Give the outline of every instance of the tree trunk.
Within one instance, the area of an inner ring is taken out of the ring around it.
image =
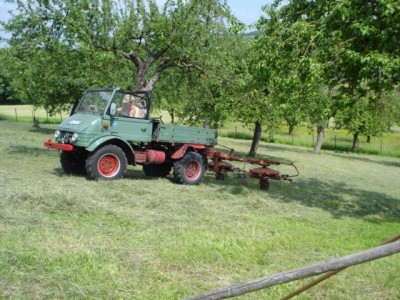
[[[355,152],[357,148],[358,142],[359,133],[357,132],[353,134],[353,141],[351,151]]]
[[[371,137],[369,134],[367,137],[367,143],[371,143]]]
[[[288,124],[288,135],[291,135],[293,133],[294,127],[292,124]]]
[[[162,71],[166,68],[166,64],[160,64],[156,69],[147,83],[146,83],[145,79],[147,74],[149,73],[150,69],[155,62],[159,57],[154,57],[156,56],[150,55],[144,62],[139,55],[139,54],[134,51],[129,52],[131,53],[123,53],[123,56],[132,62],[135,66],[136,70],[136,74],[134,80],[134,84],[133,86],[135,91],[141,90],[152,91],[154,84],[158,79]]]
[[[316,143],[314,147],[314,151],[316,152],[320,152],[324,139],[324,126],[321,124],[320,123],[317,127],[317,139]]]
[[[262,129],[262,127],[261,122],[257,121],[255,124],[254,135],[253,133],[253,138],[250,150],[247,156],[254,157],[256,156],[258,146],[261,139]]]
[[[175,122],[175,118],[174,109],[170,110],[169,109],[169,113],[171,118],[171,124],[174,124]]]

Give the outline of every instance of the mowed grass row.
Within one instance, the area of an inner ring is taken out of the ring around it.
[[[52,136],[55,127],[47,124],[36,130],[28,123],[0,121],[0,176],[1,202],[0,219],[0,298],[25,299],[178,299],[233,284],[345,255],[372,247],[400,231],[400,188],[398,179],[400,159],[330,152],[314,153],[304,148],[261,143],[258,154],[295,162],[302,174],[292,182],[272,182],[268,192],[259,190],[257,180],[231,177],[222,182],[215,181],[212,173],[208,174],[200,186],[186,186],[174,184],[171,176],[165,179],[150,179],[145,177],[140,167],[129,167],[124,180],[108,182],[87,180],[83,177],[65,175],[60,167],[58,152],[43,148],[43,141]],[[350,268],[298,297],[299,299],[400,299],[400,254],[389,257]],[[245,295],[237,299],[279,299],[309,280],[302,280]],[[249,141],[221,138],[220,143],[235,148],[238,154],[246,154],[250,145]]]

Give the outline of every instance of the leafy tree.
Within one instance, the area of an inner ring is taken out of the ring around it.
[[[323,67],[315,57],[316,46],[314,41],[318,33],[313,26],[300,20],[289,24],[282,22],[282,11],[274,6],[266,6],[264,10],[267,16],[259,21],[257,27],[260,33],[255,39],[253,50],[256,53],[252,61],[251,79],[253,92],[258,97],[253,101],[258,104],[258,109],[254,109],[250,112],[252,117],[256,117],[255,129],[259,131],[254,134],[252,146],[249,155],[255,155],[259,137],[261,136],[261,124],[267,123],[270,128],[276,127],[280,120],[285,120],[289,127],[289,133],[304,120],[309,119],[311,123],[319,122],[323,116],[327,98],[323,89],[322,80]]]
[[[125,57],[133,62],[136,68],[136,74],[134,88],[152,90],[154,84],[165,69],[173,67],[196,69],[204,71],[207,64],[211,42],[227,31],[226,20],[234,21],[226,4],[218,0],[210,0],[204,1],[193,0],[189,1],[167,1],[160,12],[155,1],[148,1],[148,7],[141,1],[137,1],[136,5],[126,3],[128,10],[126,18],[131,21],[124,21],[126,27],[122,27],[123,35],[131,39],[125,42],[133,49],[128,53],[124,53]],[[136,22],[142,25],[135,28],[131,24]]]
[[[237,87],[237,97],[232,99],[230,105],[235,118],[249,127],[253,127],[253,134],[252,143],[249,151],[248,156],[255,156],[261,138],[264,125],[271,129],[275,127],[277,123],[277,109],[273,104],[267,84],[266,77],[261,80],[257,77],[259,64],[258,47],[255,37],[247,37],[242,40],[242,44],[236,54],[237,56],[236,74],[235,79]]]
[[[90,44],[81,39],[82,32],[89,33],[98,32],[94,23],[90,30],[85,30],[85,23],[80,18],[81,14],[91,15],[88,7],[89,1],[69,2],[55,0],[51,1],[30,1],[18,1],[18,5],[10,21],[2,26],[13,35],[8,41],[11,54],[6,61],[11,88],[15,95],[22,100],[35,106],[44,106],[51,114],[69,106],[81,95],[83,90],[89,87],[108,86],[128,86],[120,76],[128,74],[132,77],[133,73],[121,61],[121,57],[114,52],[98,50],[97,46],[103,41],[101,36],[95,36]],[[97,10],[107,16],[107,6],[95,6]],[[104,22],[106,27],[109,22]]]
[[[39,66],[44,62],[41,71],[35,68],[24,76],[31,76],[28,84],[35,82],[39,74],[52,74],[55,81],[48,81],[48,76],[44,76],[38,86],[44,88],[45,83],[56,95],[48,93],[48,89],[38,90],[29,99],[27,91],[21,92],[30,102],[34,98],[46,106],[53,109],[59,108],[61,103],[71,103],[84,87],[106,85],[120,86],[127,88],[151,90],[163,71],[172,68],[181,68],[205,71],[210,54],[209,46],[215,38],[227,31],[227,24],[237,25],[224,1],[217,0],[197,1],[199,0],[181,1],[167,0],[161,9],[154,0],[143,1],[139,0],[132,1],[92,0],[70,1],[50,0],[17,1],[18,6],[11,20],[2,26],[12,35],[9,44],[15,52],[19,65],[18,70],[24,70],[35,65]],[[126,58],[133,63],[134,69],[129,72],[121,57]],[[15,83],[21,89],[27,87],[26,82]],[[60,90],[60,85],[66,82],[64,88]],[[18,80],[17,72],[13,79]],[[65,81],[69,73],[71,78]]]
[[[247,39],[240,35],[229,33],[219,35],[208,42],[207,52],[209,53],[202,69],[196,68],[178,68],[166,70],[158,85],[154,90],[156,100],[162,99],[162,108],[170,112],[170,115],[178,118],[185,123],[197,125],[205,124],[215,128],[220,127],[232,114],[233,108],[242,102],[243,97],[238,95],[237,81],[238,69],[243,64],[238,53],[242,52],[245,56],[245,44],[249,44]]]
[[[377,109],[382,105],[388,106],[380,99],[384,93],[393,89],[400,79],[400,51],[399,46],[400,26],[398,20],[400,12],[400,3],[389,0],[375,1],[356,0],[352,1],[342,0],[337,1],[307,0],[293,0],[282,8],[285,23],[290,24],[301,21],[317,25],[320,29],[321,35],[318,41],[319,59],[323,60],[326,70],[325,81],[330,90],[336,91],[332,94],[332,114],[339,120],[338,125],[350,130],[354,134],[353,149],[357,143],[359,134],[369,134],[379,132],[385,128],[376,123],[389,115],[382,114],[388,109]],[[375,126],[375,130],[371,130],[371,126]]]

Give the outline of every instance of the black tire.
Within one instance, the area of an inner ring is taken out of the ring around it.
[[[261,178],[259,182],[260,182],[260,190],[264,190],[267,191],[269,190],[269,186],[270,184],[268,179]]]
[[[195,152],[187,152],[182,158],[174,163],[173,170],[174,177],[175,181],[181,184],[194,185],[198,184],[202,181],[205,171],[205,164],[202,155]]]
[[[69,152],[65,151],[61,151],[60,154],[60,161],[62,169],[68,174],[73,174],[82,175],[86,174],[86,170],[85,165],[86,155],[83,153]]]
[[[147,165],[143,165],[143,170],[146,176],[153,177],[164,177],[168,176],[171,170],[171,165],[169,164],[145,164]]]
[[[207,172],[209,167],[208,164],[208,159],[205,153],[202,153],[201,155],[203,159],[204,164],[205,172]]]
[[[122,149],[117,146],[113,145],[107,145],[100,148],[90,155],[86,161],[86,167],[87,175],[91,178],[97,180],[101,179],[104,180],[113,180],[122,178],[124,174],[127,167],[127,159],[125,154]]]

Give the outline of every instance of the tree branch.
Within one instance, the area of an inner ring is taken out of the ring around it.
[[[131,53],[123,53],[123,56],[134,63],[138,71],[139,70],[143,67],[143,62],[137,53],[133,51],[129,52]]]

